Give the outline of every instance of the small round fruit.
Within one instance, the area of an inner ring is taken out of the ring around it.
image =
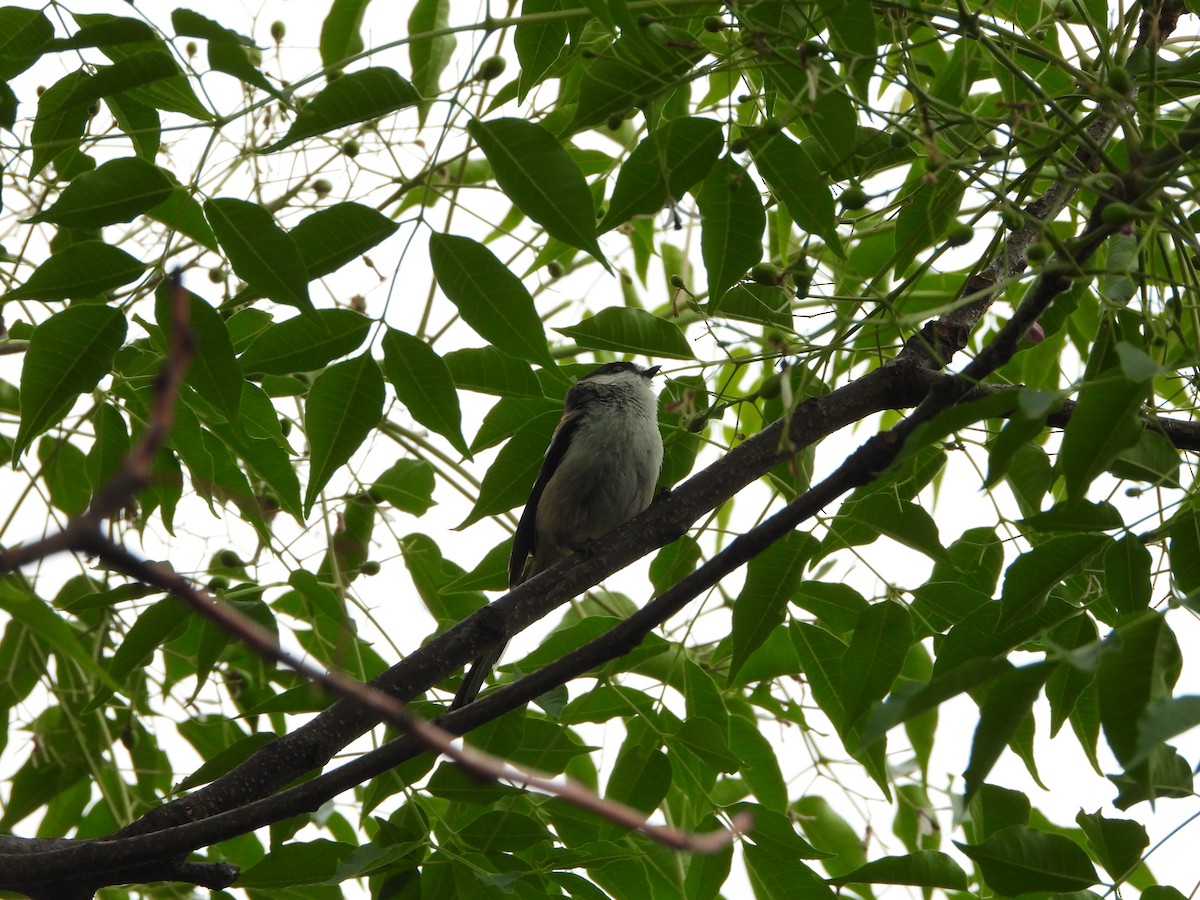
[[[482,61],[477,72],[477,79],[483,81],[490,81],[500,76],[506,69],[506,60],[501,56],[496,55],[489,57]]]
[[[861,186],[853,185],[844,190],[839,198],[841,206],[847,210],[862,210],[867,204],[869,199],[864,189]]]
[[[760,397],[764,399],[772,399],[779,396],[781,392],[781,380],[779,375],[773,374],[763,381],[758,392]]]
[[[1026,252],[1027,259],[1031,262],[1043,262],[1051,256],[1052,249],[1048,243],[1038,241],[1031,245]]]
[[[750,276],[753,281],[760,284],[771,286],[778,285],[782,279],[782,272],[778,267],[768,262],[759,262],[752,267],[750,271]]]
[[[966,224],[960,223],[950,230],[946,238],[947,245],[951,247],[959,247],[968,244],[972,239],[974,235],[974,229],[970,226]]]
[[[333,189],[331,182],[323,178],[321,178],[314,181],[312,186],[315,193],[320,197],[327,196]]]
[[[1109,70],[1108,75],[1108,84],[1111,89],[1117,93],[1124,95],[1129,93],[1131,86],[1131,81],[1129,72],[1123,67],[1118,66]]]
[[[711,33],[718,33],[724,30],[728,27],[727,23],[719,17],[715,16],[707,16],[702,23],[705,30]]]
[[[220,566],[227,568],[235,568],[241,566],[242,562],[238,554],[231,549],[226,549],[218,552],[217,560]]]
[[[276,44],[281,43],[286,34],[286,26],[283,21],[277,20],[270,25],[270,33]]]
[[[1133,212],[1129,205],[1121,202],[1114,202],[1106,205],[1101,212],[1101,219],[1106,225],[1115,226],[1125,225],[1133,219]]]
[[[360,149],[360,145],[358,141],[354,139],[349,139],[342,145],[342,153],[349,158],[353,159],[359,155]]]
[[[360,571],[363,575],[372,576],[379,574],[381,568],[379,562],[374,560],[367,560],[360,566]]]

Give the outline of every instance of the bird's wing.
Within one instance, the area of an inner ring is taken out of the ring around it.
[[[514,587],[523,581],[527,558],[536,551],[537,525],[537,508],[545,487],[560,465],[570,445],[572,437],[581,420],[581,412],[577,409],[568,409],[557,426],[537,477],[516,529],[509,561],[509,585]]]

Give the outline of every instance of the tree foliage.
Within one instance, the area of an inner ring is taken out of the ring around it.
[[[33,897],[181,896],[180,882],[261,897],[419,896],[714,897],[871,897],[886,884],[981,896],[1137,890],[1161,900],[1182,894],[1157,880],[1147,824],[1195,789],[1183,734],[1200,723],[1200,701],[1178,686],[1200,583],[1200,508],[1195,483],[1200,122],[1195,37],[1174,37],[1189,8],[1179,0],[1110,8],[1098,0],[1003,0],[985,5],[857,0],[525,0],[508,15],[470,18],[448,0],[415,0],[404,28],[383,4],[334,0],[317,22],[253,21],[232,10],[95,13],[82,3],[0,8],[3,482],[0,888]],[[503,597],[507,540],[573,378],[598,362],[631,356],[663,363],[664,495],[640,518]],[[492,759],[464,756],[430,728],[478,651],[545,619],[539,639],[499,671],[501,686],[438,722]],[[1049,760],[1047,732],[1112,788],[1084,800]],[[1073,824],[1053,820],[1061,803],[1079,810]],[[307,25],[316,51],[292,44]]]

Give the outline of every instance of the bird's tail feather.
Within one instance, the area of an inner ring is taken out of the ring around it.
[[[505,649],[507,642],[490,649],[477,658],[466,675],[463,682],[450,706],[448,711],[453,711],[473,701]]]

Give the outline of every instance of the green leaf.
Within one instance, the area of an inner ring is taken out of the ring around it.
[[[334,0],[322,25],[319,47],[323,66],[328,69],[334,69],[345,60],[362,52],[364,46],[360,33],[360,29],[365,11],[370,0]]]
[[[936,523],[930,514],[913,502],[899,499],[893,492],[878,491],[844,503],[830,526],[828,534],[822,546],[822,556],[841,548],[870,543],[880,536],[885,536],[914,549],[936,560],[948,561],[947,551],[941,544]]]
[[[449,299],[455,304],[464,321],[489,343],[514,356],[549,367],[554,366],[542,325],[531,297],[517,276],[484,246],[468,238],[454,235],[434,233],[430,237],[430,258],[436,280]]]
[[[517,118],[502,118],[489,121],[472,119],[468,125],[469,134],[477,142],[491,164],[498,184],[508,198],[528,217],[542,226],[550,236],[589,253],[609,269],[596,238],[596,216],[592,195],[580,170],[556,137],[543,126]]]
[[[1083,831],[1095,857],[1114,879],[1118,881],[1129,875],[1140,864],[1142,854],[1149,845],[1149,837],[1144,826],[1139,822],[1123,819],[1107,819],[1099,813],[1088,814],[1082,811],[1076,817],[1076,822]]]
[[[68,441],[46,436],[39,442],[37,454],[42,467],[41,476],[47,487],[51,504],[69,515],[75,515],[84,511],[90,502],[92,489],[87,473],[86,458],[83,451]]]
[[[1111,539],[1102,534],[1065,534],[1051,538],[1018,557],[1006,570],[1001,599],[1002,614],[999,621],[1000,626],[1021,621],[1041,609],[1050,591],[1067,577],[1077,571],[1110,545]]]
[[[813,696],[823,712],[838,728],[845,717],[836,685],[840,682],[845,644],[823,629],[806,623],[793,621],[789,629],[792,643]]]
[[[744,586],[733,606],[731,639],[732,651],[728,678],[733,679],[748,658],[767,638],[772,631],[783,623],[787,605],[799,583],[805,566],[811,557],[817,542],[811,535],[789,532],[749,562]]]
[[[759,729],[757,722],[740,716],[731,716],[730,721],[730,739],[740,761],[740,773],[764,807],[781,814],[785,812],[788,804],[788,788],[781,770],[776,749]]]
[[[518,79],[517,100],[523,102],[529,91],[540,82],[548,69],[558,58],[567,40],[569,28],[566,18],[552,18],[540,19],[533,14],[553,12],[560,10],[560,0],[523,0],[521,5],[522,17],[517,23],[514,33],[514,46],[521,69]]]
[[[413,85],[418,94],[423,98],[420,104],[420,120],[422,124],[433,100],[440,94],[440,77],[452,57],[456,43],[455,34],[442,34],[431,37],[422,36],[428,32],[447,29],[449,22],[450,0],[417,0],[409,17],[407,25],[407,33],[410,37],[409,54]]]
[[[576,325],[553,330],[575,340],[581,346],[593,349],[638,354],[653,358],[695,359],[686,336],[675,323],[641,309],[608,306]]]
[[[672,782],[672,768],[666,755],[652,742],[650,729],[631,729],[619,752],[606,787],[605,796],[608,800],[628,805],[644,813],[648,813],[657,807],[666,796]]]
[[[443,361],[425,341],[397,330],[388,328],[383,339],[384,371],[398,397],[416,421],[448,439],[465,456],[471,455],[461,431],[461,414],[456,388],[449,370]]]
[[[522,504],[528,496],[560,416],[560,412],[549,412],[531,421],[517,431],[501,450],[483,478],[474,507],[457,529],[458,531],[487,516],[504,512]]]
[[[1146,483],[1178,490],[1182,488],[1179,478],[1181,452],[1165,435],[1149,428],[1144,428],[1133,445],[1119,452],[1107,467],[1107,471],[1119,478]]]
[[[184,187],[176,185],[166,200],[147,212],[148,216],[215,252],[219,249],[216,237],[206,218],[200,205]]]
[[[313,310],[307,287],[309,276],[303,260],[293,239],[277,225],[271,213],[258,204],[234,198],[215,198],[204,203],[204,212],[235,273],[253,288],[272,300],[309,312]]]
[[[378,477],[371,487],[371,491],[378,494],[383,500],[398,509],[416,516],[422,515],[435,504],[432,496],[435,486],[435,474],[431,465],[425,460],[400,459]]]
[[[872,883],[908,885],[962,891],[967,891],[967,875],[949,855],[934,850],[922,850],[903,856],[890,856],[869,862],[851,872],[830,880],[835,884]]]
[[[165,44],[157,40],[149,43],[149,48],[121,56],[114,52],[115,46],[106,49],[110,56],[119,57],[112,66],[99,66],[91,78],[79,84],[63,101],[64,109],[86,107],[97,100],[127,91],[132,99],[160,110],[182,113],[200,121],[209,121],[214,117],[199,101],[172,55],[165,48]]]
[[[964,775],[964,802],[968,803],[980,788],[1003,751],[1016,734],[1018,729],[1031,714],[1033,705],[1054,668],[1052,664],[1039,663],[1014,669],[999,678],[989,687],[987,695],[981,707],[980,718],[974,734],[969,762]]]
[[[60,252],[54,254],[37,268],[24,283],[5,294],[0,300],[24,299],[51,300],[92,297],[131,282],[141,275],[146,267],[125,251],[100,241],[83,241],[68,246]]]
[[[890,690],[903,665],[913,639],[913,626],[907,609],[897,603],[885,601],[871,605],[862,611],[850,642],[842,658],[842,676],[837,685],[845,713],[841,724],[843,729],[850,729],[868,711],[872,703],[883,698]]]
[[[667,203],[680,201],[684,194],[709,173],[720,154],[723,142],[721,123],[705,118],[682,117],[670,121],[659,127],[632,151],[620,169],[606,215],[597,230],[603,233],[635,217],[655,214]]]
[[[115,407],[107,403],[98,405],[93,415],[93,424],[94,442],[87,455],[86,470],[90,483],[96,488],[102,486],[119,468],[130,448],[130,438],[123,416]]]
[[[1103,567],[1105,588],[1109,597],[1118,611],[1124,614],[1140,612],[1148,606],[1152,592],[1151,574],[1152,570],[1152,555],[1138,538],[1131,534],[1124,536],[1111,545],[1105,554]]]
[[[931,184],[921,176],[910,177],[896,222],[895,235],[895,273],[903,274],[921,251],[938,241],[954,223],[962,201],[965,185],[956,173],[944,167]]]
[[[398,227],[395,222],[371,208],[354,202],[342,202],[322,209],[304,218],[289,233],[305,263],[310,280],[329,274],[359,257],[395,233]]]
[[[854,82],[861,98],[868,98],[867,82],[872,74],[871,61],[876,57],[877,39],[874,11],[869,0],[819,0],[818,4],[830,29],[830,44],[839,58],[854,75]]]
[[[1161,613],[1149,611],[1123,624],[1106,643],[1110,645],[1101,657],[1097,675],[1100,720],[1107,740],[1116,758],[1127,770],[1138,765],[1145,754],[1140,751],[1139,723],[1151,702],[1169,697],[1180,672],[1182,657],[1177,640]]]
[[[273,324],[257,334],[240,358],[241,368],[248,374],[288,375],[293,373],[316,371],[332,361],[352,352],[362,345],[371,327],[371,320],[349,309],[321,309],[311,315],[297,316],[284,322]]]
[[[192,614],[187,605],[172,595],[156,602],[146,609],[140,610],[133,624],[109,661],[108,670],[113,680],[129,689],[131,674],[142,670],[158,649],[180,631]],[[97,709],[104,700],[103,694],[98,702],[94,699],[90,706]]]
[[[765,140],[754,144],[751,149],[755,163],[776,197],[784,204],[793,221],[804,231],[820,236],[838,256],[845,256],[836,228],[836,213],[832,195],[820,166],[807,146],[796,144],[781,134],[776,134]]]
[[[1122,528],[1124,523],[1120,512],[1111,504],[1106,502],[1096,503],[1085,501],[1060,502],[1048,510],[1026,518],[1020,522],[1023,528],[1041,532],[1084,532],[1107,531]]]
[[[1068,499],[1082,498],[1095,477],[1108,468],[1121,452],[1137,443],[1143,429],[1137,417],[1150,390],[1154,371],[1129,367],[1138,377],[1131,377],[1125,365],[1110,367],[1084,385],[1077,404],[1065,429],[1058,459],[1059,470],[1064,474]],[[1118,354],[1123,346],[1131,353],[1135,349],[1121,341],[1117,346]]]
[[[757,187],[748,173],[729,157],[724,157],[715,164],[704,181],[696,197],[702,220],[701,252],[707,274],[710,311],[717,312],[727,291],[762,257],[762,241],[766,226],[766,218]]]
[[[284,137],[259,151],[265,153],[275,152],[299,141],[319,135],[324,135],[346,126],[377,118],[417,104],[421,100],[415,89],[393,69],[385,67],[373,67],[361,71],[343,74],[332,81],[300,110]]]
[[[861,836],[832,806],[823,796],[810,794],[797,799],[793,805],[793,813],[799,821],[802,829],[810,841],[819,848],[833,852],[836,856],[828,858],[824,864],[828,872],[835,878],[866,864],[865,848]]]
[[[356,848],[353,844],[336,842],[324,839],[305,842],[290,842],[277,847],[260,860],[240,874],[237,884],[250,890],[277,890],[293,886],[311,886],[332,880],[339,867]]]
[[[124,340],[128,323],[120,310],[97,304],[73,305],[52,316],[34,330],[25,357],[20,384],[21,422],[13,446],[12,455],[15,460],[36,436],[61,419],[79,395],[95,388],[99,381],[111,371],[113,359]]]
[[[1040,832],[1022,825],[1014,825],[1000,830],[981,843],[972,845],[955,842],[961,851],[980,866],[986,884],[1000,894],[1011,896],[1038,891],[1067,892],[1085,890],[1098,882],[1099,878],[1086,853],[1079,845],[1062,835]]]
[[[228,422],[235,423],[238,419],[242,395],[243,377],[224,320],[218,312],[202,298],[186,291],[188,307],[188,325],[195,348],[195,355],[185,375],[185,380],[197,393],[220,411]],[[168,282],[164,281],[156,290],[155,319],[168,339],[173,329],[172,291]]]
[[[305,405],[304,427],[310,446],[310,474],[304,502],[304,513],[307,518],[320,492],[339,468],[349,460],[380,421],[385,397],[384,379],[377,364],[368,354],[329,367],[314,380]]]
[[[119,690],[120,686],[100,667],[91,654],[90,644],[55,610],[28,590],[19,578],[10,576],[0,580],[0,607],[13,621],[20,622],[25,629],[36,635],[64,661],[68,660],[112,690]]]
[[[466,348],[449,352],[443,358],[459,389],[512,398],[544,399],[544,392],[536,375],[529,365],[492,347]]]
[[[0,9],[0,82],[8,81],[26,70],[37,61],[54,34],[53,26],[42,11],[9,6]]]
[[[38,99],[38,111],[30,132],[32,147],[29,178],[34,178],[42,172],[49,163],[66,151],[78,149],[88,121],[88,108],[81,104],[69,104],[65,102],[77,90],[90,84],[92,77],[80,70],[65,76],[45,90]]]

